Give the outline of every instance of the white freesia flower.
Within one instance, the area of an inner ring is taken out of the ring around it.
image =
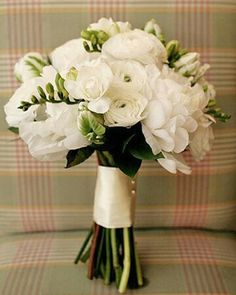
[[[46,110],[48,118],[45,120],[34,122],[21,122],[19,130],[19,135],[26,143],[32,156],[41,161],[51,161],[60,159],[64,159],[68,151],[89,145],[88,140],[82,135],[78,129],[77,124],[78,106],[72,105],[67,105],[64,103],[57,104],[47,103]]]
[[[4,107],[4,109],[6,116],[6,120],[9,125],[9,126],[18,128],[21,122],[24,121],[33,121],[38,115],[38,111],[40,114],[40,110],[42,108],[38,105],[34,105],[30,107],[27,111],[23,111],[23,110],[18,108],[20,107],[22,101],[31,102],[31,99],[32,95],[38,96],[37,95],[37,94],[38,78],[35,78],[22,84],[15,92],[8,102]]]
[[[83,39],[81,38],[77,38],[79,39],[74,39],[69,41],[53,50],[50,55],[50,57],[52,64],[59,72],[63,74],[63,72],[67,71],[72,67],[76,67],[78,66],[82,63],[87,60],[91,60],[98,57],[101,54],[97,53],[88,53],[85,49],[83,45]]]
[[[88,28],[88,30],[93,30],[97,31],[101,30],[105,32],[110,36],[114,36],[116,34],[126,32],[131,30],[131,26],[129,22],[119,22],[121,21],[116,22],[111,18],[102,18],[96,23],[92,23]]]
[[[183,154],[178,154],[164,153],[164,152],[162,153],[164,157],[157,160],[161,166],[171,173],[172,173],[176,174],[178,170],[179,171],[185,174],[189,175],[191,172],[191,168],[186,164],[182,155]]]
[[[205,156],[211,149],[214,138],[212,126],[211,126],[214,121],[215,123],[215,120],[210,116],[199,111],[200,112],[197,112],[195,116],[198,123],[198,127],[196,131],[191,135],[190,142],[190,149],[193,156],[197,161],[202,160]]]
[[[199,80],[198,83],[203,89],[207,100],[209,101],[211,99],[215,99],[216,95],[216,92],[214,86],[207,81],[203,78]]]
[[[65,89],[69,92],[70,96],[76,99],[83,99],[90,102],[88,104],[88,109],[97,113],[105,113],[108,109],[110,104],[109,100],[105,95],[112,81],[113,77],[112,71],[108,65],[100,60],[88,62],[78,68],[78,74],[76,80],[69,79],[67,78],[65,82]]]
[[[111,104],[109,109],[104,115],[104,120],[105,120],[104,124],[111,127],[119,126],[124,127],[128,127],[134,125],[138,122],[144,118],[143,113],[148,101],[146,98],[133,89],[133,91],[128,88],[113,88],[108,92],[108,96],[111,100]]]
[[[102,50],[103,54],[114,59],[118,59],[123,60],[131,59],[142,62],[144,64],[148,64],[155,63],[161,67],[163,62],[165,62],[167,58],[166,50],[162,43],[154,36],[143,31],[138,29],[128,32],[118,34],[112,37],[106,42],[104,44]]]
[[[205,73],[210,67],[208,64],[201,65],[200,59],[200,55],[198,53],[194,52],[189,52],[184,55],[178,60],[176,61],[174,65],[177,70],[182,74],[185,76],[192,76],[194,77],[193,81],[195,82],[199,80]]]
[[[134,90],[139,92],[145,96],[150,98],[150,90],[148,86],[147,79],[148,77],[144,66],[140,63],[136,61],[128,60],[126,61],[111,61],[109,64],[114,76],[113,83],[117,87],[127,87]]]
[[[186,95],[184,103],[191,115],[192,114],[199,110],[204,110],[204,109],[207,105],[209,101],[209,98],[205,94],[202,87],[197,82],[193,87],[189,87],[185,89],[185,95]]]
[[[29,52],[20,59],[15,65],[14,72],[17,79],[22,82],[25,82],[35,77],[40,76],[44,66],[48,65],[40,53],[34,52]]]
[[[161,35],[161,29],[159,25],[158,24],[155,19],[152,19],[146,23],[144,29],[145,32],[154,34],[155,35],[158,37],[162,36]]]
[[[32,105],[26,112],[19,108],[22,101],[31,102],[32,95],[33,97],[34,95],[39,101],[40,97],[36,87],[41,86],[44,90],[46,94],[45,88],[46,84],[50,82],[55,86],[55,82],[56,70],[51,66],[45,66],[42,72],[41,77],[37,77],[30,80],[22,84],[15,92],[8,102],[4,107],[6,115],[6,120],[11,127],[19,127],[20,123],[24,121],[30,122],[40,117],[44,116],[44,107],[40,105]]]

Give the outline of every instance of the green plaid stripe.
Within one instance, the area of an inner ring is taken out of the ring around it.
[[[183,230],[173,231],[136,231],[139,252],[144,272],[148,280],[147,285],[143,289],[127,292],[127,294],[146,294],[159,295],[163,294],[180,295],[192,294],[197,295],[233,295],[236,289],[235,283],[236,267],[236,254],[235,250],[236,244],[235,236],[231,234]],[[12,236],[1,240],[0,253],[0,293],[6,295],[39,295],[70,295],[81,294],[85,295],[116,294],[114,286],[109,287],[104,285],[101,281],[90,281],[85,279],[86,267],[82,264],[75,266],[72,262],[85,234],[84,232],[32,234]]]
[[[235,19],[236,5],[235,1],[200,1],[174,0],[160,1],[122,0],[104,1],[92,0],[88,1],[38,0],[11,0],[0,2],[0,89],[1,105],[5,104],[8,98],[17,85],[12,73],[15,62],[24,53],[31,50],[46,52],[70,39],[78,37],[80,30],[101,16],[111,16],[115,19],[128,20],[141,28],[147,19],[154,17],[158,19],[168,39],[179,38],[185,47],[200,51],[203,61],[211,63],[212,68],[209,74],[209,79],[216,87],[220,104],[225,110],[233,115],[231,121],[224,125],[219,123],[216,130],[216,139],[213,151],[205,160],[199,163],[194,163],[189,154],[185,155],[186,159],[193,167],[193,176],[178,175],[177,177],[169,174],[150,161],[144,163],[139,176],[136,222],[137,227],[177,226],[235,230],[236,219],[235,182],[236,160],[236,109],[235,102],[236,52]],[[0,232],[46,231],[85,228],[91,224],[93,193],[96,170],[96,163],[94,157],[79,167],[64,171],[64,163],[40,163],[31,158],[24,144],[15,137],[6,132],[7,127],[1,106],[0,117],[0,186]]]

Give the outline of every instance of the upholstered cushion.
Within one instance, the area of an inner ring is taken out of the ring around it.
[[[95,157],[79,167],[68,170],[63,169],[64,163],[39,163],[32,159],[23,143],[7,131],[2,107],[17,86],[13,74],[13,67],[17,59],[27,51],[36,51],[47,52],[67,40],[78,37],[81,29],[102,16],[112,16],[116,19],[129,20],[133,25],[142,27],[145,21],[155,16],[160,23],[167,39],[177,38],[181,40],[183,45],[191,50],[198,50],[202,55],[202,60],[211,64],[212,68],[208,75],[211,82],[215,84],[217,90],[219,103],[226,111],[232,114],[232,120],[226,124],[218,124],[215,130],[216,139],[213,151],[203,162],[195,164],[189,155],[185,156],[193,168],[192,176],[172,175],[162,170],[154,163],[144,163],[139,176],[137,209],[136,218],[138,227],[177,226],[219,229],[236,229],[236,117],[235,80],[236,70],[235,1],[160,1],[123,1],[119,0],[115,1],[34,1],[17,1],[2,1],[0,5],[0,96],[1,100],[0,149],[0,232],[20,232],[58,230],[86,228],[90,225],[96,169]]]
[[[146,278],[146,286],[141,289],[127,292],[126,294],[158,295],[171,294],[185,295],[189,294],[210,295],[233,295],[236,291],[236,284],[235,280],[236,274],[236,240],[233,234],[185,230],[174,230],[166,231],[151,230],[147,231],[136,232],[138,247],[143,269]],[[0,246],[0,294],[7,295],[75,295],[116,294],[114,285],[106,287],[101,280],[89,281],[86,277],[87,270],[85,264],[74,265],[73,261],[84,236],[86,232],[66,232],[62,233],[24,234],[1,239]]]

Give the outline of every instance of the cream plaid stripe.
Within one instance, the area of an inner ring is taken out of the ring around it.
[[[137,291],[130,291],[126,294],[150,294],[160,295],[164,294],[179,295],[195,294],[202,295],[233,295],[235,290],[235,283],[233,279],[235,275],[236,258],[235,251],[236,243],[235,236],[231,234],[183,230],[171,231],[137,231],[136,236],[144,270],[149,281],[146,287]],[[81,294],[85,295],[116,294],[114,286],[107,287],[100,281],[91,281],[83,279],[87,268],[82,264],[75,268],[71,262],[76,254],[77,248],[83,240],[84,232],[72,232],[70,233],[61,233],[31,234],[14,236],[2,239],[0,249],[0,293],[5,295],[50,295]]]

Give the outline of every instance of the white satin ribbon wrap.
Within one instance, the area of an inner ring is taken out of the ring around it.
[[[94,221],[98,224],[104,227],[109,228],[117,228],[130,227],[133,223],[134,219],[135,203],[135,193],[134,184],[136,183],[123,173],[117,168],[112,167],[98,166],[97,179],[95,191],[94,210]]]

